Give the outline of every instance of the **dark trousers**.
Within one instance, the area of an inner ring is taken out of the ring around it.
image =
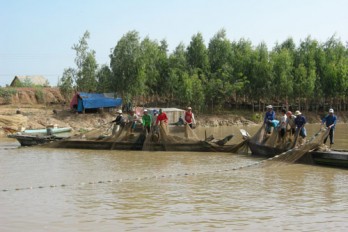
[[[326,143],[328,136],[330,140],[330,144],[334,144],[334,128],[330,128],[330,130],[329,134],[324,140],[324,144]]]
[[[150,133],[151,130],[151,126],[149,125],[143,127],[147,130],[148,133]]]

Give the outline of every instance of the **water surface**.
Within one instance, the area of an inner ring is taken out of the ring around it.
[[[241,168],[260,161],[250,156],[225,153],[172,152],[101,151],[65,149],[47,149],[38,147],[18,148],[18,143],[13,140],[3,139],[0,143],[0,231],[228,231],[238,230],[249,231],[281,231],[285,230],[318,231],[345,231],[348,225],[348,170],[297,164],[278,167],[257,167]],[[238,128],[232,127],[223,128],[199,128],[200,137],[204,137],[205,130],[219,138],[231,133],[237,136],[230,141],[239,140]],[[336,148],[348,149],[346,125],[339,125],[336,131]],[[318,130],[319,125],[310,125],[309,134]],[[257,130],[250,127],[249,131]]]

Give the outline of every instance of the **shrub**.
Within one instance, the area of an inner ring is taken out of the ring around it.
[[[38,103],[42,103],[46,102],[44,100],[44,96],[43,89],[39,87],[36,87],[35,90],[35,97]]]
[[[1,88],[0,86],[0,97],[4,99],[5,103],[10,104],[11,102],[12,96],[16,94],[17,92],[17,90],[12,88]]]

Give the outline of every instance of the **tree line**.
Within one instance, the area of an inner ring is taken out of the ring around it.
[[[147,104],[166,104],[170,106],[186,106],[191,105],[197,111],[214,111],[226,108],[238,108],[247,107],[253,110],[259,110],[264,108],[265,104],[269,104],[303,110],[325,110],[329,107],[344,111],[348,108],[346,103],[348,86],[348,48],[334,35],[325,42],[319,42],[309,36],[296,45],[291,37],[281,43],[277,43],[270,50],[263,41],[255,47],[249,40],[230,41],[226,35],[226,31],[222,29],[217,32],[206,45],[201,32],[193,35],[190,42],[186,47],[182,42],[169,54],[166,40],[157,41],[146,37],[142,40],[137,31],[129,31],[118,41],[111,52],[109,65],[98,65],[95,56],[95,51],[89,48],[88,41],[90,35],[87,30],[78,43],[73,45],[72,49],[76,51],[75,68],[65,68],[58,85],[64,95],[74,91],[111,92],[116,93],[124,99],[124,103],[132,102],[136,99],[143,98]]]

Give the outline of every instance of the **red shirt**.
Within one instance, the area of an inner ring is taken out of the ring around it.
[[[192,112],[186,111],[185,114],[185,121],[190,124],[192,123]]]
[[[156,123],[157,124],[162,121],[164,121],[166,124],[168,120],[166,113],[163,112],[157,116]]]

